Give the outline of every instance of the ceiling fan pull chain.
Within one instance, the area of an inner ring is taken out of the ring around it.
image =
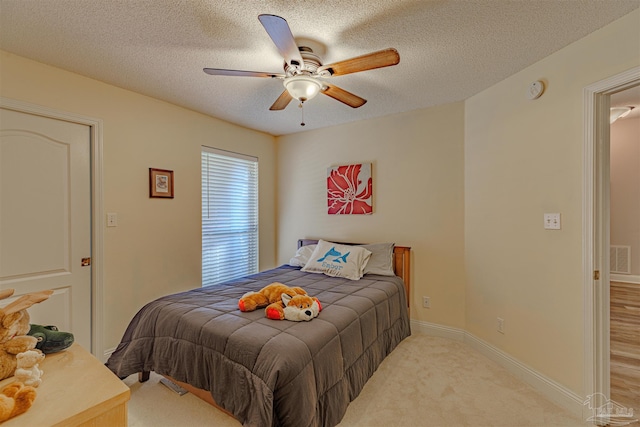
[[[305,126],[304,119],[304,115],[303,102],[300,102],[299,107],[301,110],[301,121],[300,125],[303,126]]]

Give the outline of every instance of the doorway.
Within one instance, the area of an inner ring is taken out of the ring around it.
[[[616,120],[610,127],[610,237],[611,241],[610,260],[610,396],[611,400],[625,407],[640,410],[640,335],[640,184],[640,85],[610,95],[611,112],[620,113],[626,108],[633,108],[629,113]]]
[[[589,397],[600,393],[608,399],[610,395],[610,246],[610,211],[609,207],[610,187],[610,136],[609,115],[611,95],[621,92],[632,87],[640,85],[640,66],[606,79],[584,88],[584,112],[585,124],[583,160],[583,264],[585,321],[584,322],[585,373],[584,378],[584,396]],[[591,414],[590,408],[583,406],[583,414],[587,420]]]
[[[87,233],[88,247],[83,247],[82,252],[89,252],[90,259],[90,269],[86,269],[81,273],[89,276],[85,282],[85,306],[78,312],[84,312],[88,325],[75,325],[79,329],[77,341],[100,359],[104,358],[102,340],[102,320],[103,316],[102,303],[103,236],[102,177],[102,121],[5,98],[0,98],[0,108],[18,118],[43,122],[48,125],[76,128],[85,133],[85,142],[83,147],[87,171],[80,185],[86,201],[88,213],[85,222]],[[75,271],[84,269],[81,263],[88,262],[77,259],[77,254],[72,251],[74,244],[69,239],[54,235],[49,240],[59,245],[53,252],[64,252],[63,256],[55,256],[51,259],[57,262],[56,268],[48,268],[56,263],[36,265],[36,275],[26,269],[11,276],[5,284],[11,288],[15,288],[17,296],[19,285],[29,276],[41,276],[45,281],[68,276],[65,266],[74,265]],[[64,312],[73,313],[74,308],[70,305],[76,303],[71,292],[72,288],[48,282],[42,285],[57,289],[48,302],[33,307],[28,311],[39,308],[57,310],[58,314],[50,313],[42,319],[53,318],[62,325],[72,315]],[[12,132],[24,141],[31,140],[25,145],[12,143],[14,148],[18,146],[22,156],[31,152],[24,146],[40,147],[64,153],[58,157],[63,167],[73,149],[61,143],[62,139],[44,137],[41,132],[29,132],[27,125],[24,131]],[[72,226],[75,219],[63,219],[71,214],[63,211],[62,206],[74,203],[65,201],[57,213],[57,223],[61,219]],[[45,206],[38,209],[33,209],[36,221],[40,218],[47,218],[50,213]],[[45,177],[40,191],[36,185],[31,185],[31,189],[47,194],[47,181]],[[32,319],[36,324],[39,314],[33,312]],[[68,190],[58,187],[61,196]],[[42,165],[49,168],[48,162],[44,161]],[[68,306],[58,307],[60,303]]]
[[[55,325],[59,330],[72,332],[76,342],[85,348],[91,348],[91,265],[90,156],[89,126],[49,118],[0,107],[0,257],[0,286],[4,289],[14,289],[14,295],[8,302],[30,293],[52,289],[53,293],[46,302],[32,306],[29,310],[31,323],[42,325]]]

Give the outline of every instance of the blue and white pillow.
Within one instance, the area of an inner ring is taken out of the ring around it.
[[[371,251],[359,246],[355,246],[345,245],[319,240],[318,243],[309,260],[301,270],[302,271],[313,273],[322,273],[329,276],[336,277],[342,277],[354,280],[358,280],[364,275],[364,270],[371,255]]]

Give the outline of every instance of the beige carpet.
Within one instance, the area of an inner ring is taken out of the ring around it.
[[[411,337],[402,342],[382,364],[358,397],[350,405],[339,427],[446,426],[589,426],[585,421],[574,417],[567,411],[550,402],[539,393],[495,363],[463,343],[415,333]],[[129,403],[129,427],[151,427],[206,426],[239,427],[239,422],[190,394],[180,396],[159,382],[160,377],[152,373],[151,380],[142,384],[137,382],[137,376],[133,375],[124,380],[131,388],[131,399]]]

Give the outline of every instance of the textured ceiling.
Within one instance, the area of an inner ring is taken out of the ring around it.
[[[0,0],[0,49],[179,105],[250,128],[277,135],[324,127],[462,100],[475,94],[639,7],[640,0],[397,0],[393,1],[353,0],[298,1],[269,0]],[[282,73],[283,59],[257,18],[262,13],[279,15],[287,20],[294,36],[310,40],[326,52],[320,52],[325,65],[389,47],[397,48],[401,57],[399,65],[332,78],[331,83],[369,100],[362,108],[353,109],[322,94],[305,104],[304,112],[306,127],[300,128],[301,112],[294,101],[283,111],[268,111],[271,105],[284,89],[280,80],[248,77],[210,76],[201,71],[205,67]]]

